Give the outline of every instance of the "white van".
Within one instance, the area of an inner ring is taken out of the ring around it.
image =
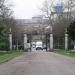
[[[36,50],[41,50],[39,49],[43,50],[43,43],[41,41],[37,41],[36,44]]]

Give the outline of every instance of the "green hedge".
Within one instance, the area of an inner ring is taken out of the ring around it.
[[[0,50],[9,50],[9,45],[8,40],[8,36],[2,35],[0,37]]]
[[[8,43],[3,42],[1,43],[0,44],[0,50],[9,50]]]

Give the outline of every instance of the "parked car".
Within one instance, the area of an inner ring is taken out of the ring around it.
[[[36,50],[43,50],[43,43],[41,41],[37,41],[39,42],[36,42]]]

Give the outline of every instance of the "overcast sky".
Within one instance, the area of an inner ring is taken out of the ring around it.
[[[26,19],[28,19],[32,17],[33,16],[37,15],[40,11],[39,9],[42,4],[44,0],[12,0],[12,2],[14,6],[13,5],[14,14],[15,18]]]
[[[45,0],[12,0],[11,4],[12,3],[14,5],[13,8],[15,18],[24,19],[28,19],[33,17],[34,16],[38,15],[40,13],[40,9],[39,9],[42,5],[44,1]],[[59,2],[61,0],[55,0],[53,1]],[[48,0],[50,1],[52,0]]]

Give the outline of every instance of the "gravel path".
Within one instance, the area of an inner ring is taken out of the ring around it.
[[[36,51],[38,52],[31,52],[30,54],[30,52],[19,57],[17,57],[14,59],[8,62],[1,64],[0,65],[0,75],[75,75],[75,59],[71,58],[61,55],[56,54],[51,52],[40,52]]]

